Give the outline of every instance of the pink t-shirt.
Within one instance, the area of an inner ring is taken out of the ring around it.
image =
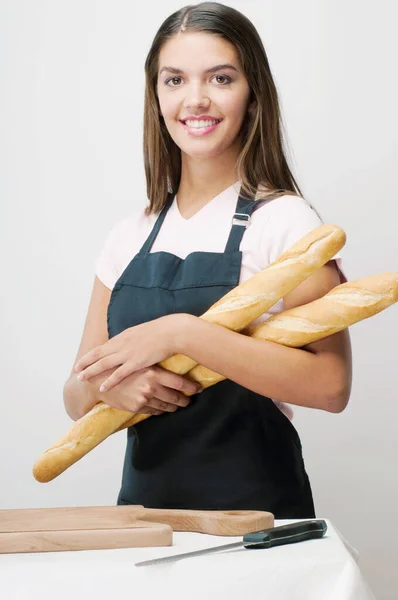
[[[265,201],[260,201],[243,236],[240,248],[242,256],[240,284],[255,274],[264,269],[301,238],[323,223],[309,204],[297,196],[287,194],[279,198]],[[223,252],[230,232],[241,182],[237,182],[215,197],[189,219],[185,219],[179,212],[177,197],[173,201],[150,252],[166,251],[178,256],[183,259],[193,251]],[[112,290],[118,279],[134,256],[138,253],[156,221],[158,215],[145,215],[144,206],[116,224],[111,230],[100,253],[95,262],[95,273],[105,286]],[[253,323],[258,323],[284,310],[283,298]],[[285,403],[276,402],[280,409],[291,418],[292,414],[291,407]],[[342,283],[346,281],[341,264],[341,255],[337,254],[335,258],[340,271],[340,278]]]

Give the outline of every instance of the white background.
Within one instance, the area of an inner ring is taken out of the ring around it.
[[[2,224],[1,240],[2,322],[0,453],[1,508],[115,504],[119,485],[124,447],[124,433],[115,435],[50,484],[38,484],[30,471],[36,457],[59,438],[72,424],[63,410],[62,391],[79,343],[94,276],[93,263],[111,226],[129,213],[134,205],[146,203],[142,156],[143,64],[152,39],[164,18],[184,4],[168,0],[138,4],[130,0],[0,0],[0,144]],[[386,271],[398,271],[397,117],[396,4],[392,1],[334,0],[254,0],[228,3],[246,14],[255,24],[263,40],[281,98],[293,169],[305,194],[327,222],[337,223],[347,232],[347,242],[343,255],[349,280]],[[360,554],[360,567],[378,599],[391,600],[398,595],[396,507],[398,475],[397,469],[398,367],[396,346],[398,305],[351,328],[354,362],[352,398],[346,412],[336,415],[296,408],[295,424],[301,436],[319,517],[328,517]]]

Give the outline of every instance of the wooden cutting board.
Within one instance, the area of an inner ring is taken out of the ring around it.
[[[173,542],[173,531],[188,531],[227,536],[236,536],[274,526],[274,517],[271,513],[260,511],[204,511],[169,509],[148,509],[142,506],[95,506],[93,507],[78,507],[0,510],[0,553],[45,552],[157,546],[170,546]]]

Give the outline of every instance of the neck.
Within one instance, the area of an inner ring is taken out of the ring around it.
[[[180,211],[189,214],[195,212],[238,180],[236,168],[237,151],[225,152],[221,157],[201,159],[190,157],[182,153],[181,160],[181,178],[178,193],[178,203]]]

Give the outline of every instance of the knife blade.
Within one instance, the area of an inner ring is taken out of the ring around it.
[[[135,563],[139,567],[177,561],[188,558],[226,551],[243,547],[247,549],[263,549],[270,548],[281,545],[300,542],[311,539],[322,538],[328,529],[325,520],[313,520],[300,521],[286,525],[279,526],[255,532],[249,533],[244,535],[242,541],[232,543],[185,553],[152,559]]]

